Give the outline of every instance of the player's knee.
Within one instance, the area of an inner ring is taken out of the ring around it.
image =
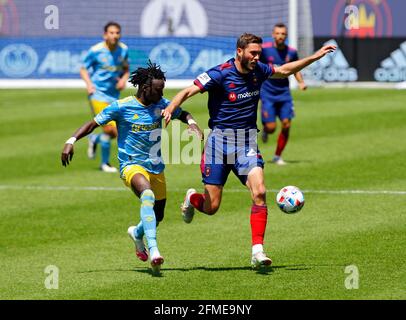
[[[218,211],[220,204],[218,201],[212,201],[209,206],[204,208],[205,209],[205,213],[209,215],[213,215]]]
[[[208,215],[213,215],[218,211],[218,207],[214,207],[212,206],[208,208],[205,208],[205,213]]]
[[[154,193],[151,189],[147,189],[143,191],[140,196],[141,204],[143,206],[149,206],[154,207],[155,203],[155,197]]]
[[[104,133],[103,132],[100,136],[100,142],[102,146],[104,145],[108,146],[110,143],[111,138],[110,137],[108,134]]]
[[[264,185],[260,185],[259,187],[252,191],[253,199],[254,203],[258,205],[264,205],[266,201],[266,189]]]
[[[276,128],[276,124],[270,123],[266,123],[265,125],[264,123],[264,128],[265,132],[268,132],[266,133],[271,134],[275,132]]]
[[[291,123],[288,119],[287,121],[283,121],[282,124],[282,130],[287,131],[289,130],[291,126]]]

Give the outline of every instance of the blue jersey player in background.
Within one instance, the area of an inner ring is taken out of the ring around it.
[[[269,78],[285,78],[297,72],[331,52],[335,50],[335,46],[325,46],[312,55],[303,59],[275,67],[259,62],[262,49],[262,39],[256,35],[245,33],[237,40],[236,57],[199,75],[192,85],[182,90],[174,97],[169,105],[163,112],[166,124],[176,113],[176,109],[186,100],[198,93],[208,92],[209,126],[212,130],[209,136],[202,156],[201,171],[205,189],[204,193],[197,193],[195,189],[188,189],[182,207],[182,214],[185,222],[190,223],[193,217],[195,208],[201,212],[210,215],[216,214],[221,202],[223,188],[231,171],[236,175],[243,185],[249,189],[252,199],[252,203],[250,219],[251,225],[252,246],[251,265],[255,268],[271,265],[272,261],[264,252],[263,243],[267,220],[266,190],[263,171],[264,163],[257,147],[257,128],[256,124],[259,96],[262,83]],[[228,244],[221,244],[226,248]]]
[[[281,131],[278,137],[276,150],[272,162],[279,165],[283,165],[287,163],[280,157],[288,141],[292,118],[294,117],[294,108],[291,94],[289,86],[289,78],[282,79],[270,79],[264,82],[261,88],[260,96],[261,104],[261,116],[263,127],[261,138],[264,143],[268,141],[268,134],[274,133],[276,129],[276,116],[281,120]],[[274,26],[272,36],[275,41],[262,44],[262,51],[260,61],[266,64],[276,66],[280,66],[286,63],[298,60],[298,55],[295,49],[286,45],[285,43],[287,36],[287,26],[281,23]],[[294,75],[301,90],[305,90],[306,86],[300,72],[296,72]]]
[[[166,201],[166,185],[164,171],[165,166],[161,157],[161,149],[162,111],[169,105],[169,100],[162,97],[166,78],[159,67],[149,62],[147,68],[139,68],[131,74],[130,82],[138,87],[137,94],[114,102],[97,114],[94,119],[81,126],[65,144],[61,157],[62,165],[67,166],[72,159],[74,151],[73,142],[91,133],[94,129],[111,121],[116,121],[118,132],[118,157],[120,165],[121,177],[126,185],[137,195],[141,201],[140,215],[141,221],[138,225],[129,227],[128,234],[135,243],[136,255],[142,261],[148,260],[148,250],[152,268],[155,273],[159,271],[164,260],[158,249],[156,234],[156,228],[158,223],[163,220]],[[203,140],[203,134],[189,113],[178,108],[172,116],[189,125],[189,129],[199,135]],[[147,252],[143,240],[144,235],[147,241],[148,247]]]
[[[89,100],[93,115],[97,114],[114,101],[118,99],[121,90],[125,89],[129,74],[128,49],[126,45],[119,41],[121,36],[121,26],[115,22],[108,22],[104,28],[104,41],[92,46],[84,58],[80,74],[86,85]],[[112,121],[102,126],[103,133],[89,136],[88,157],[94,160],[97,145],[100,144],[101,148],[101,162],[100,169],[104,172],[117,172],[117,169],[111,165],[109,161],[110,157],[111,140],[117,137],[116,123]]]

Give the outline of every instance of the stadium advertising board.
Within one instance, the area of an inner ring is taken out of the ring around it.
[[[304,77],[310,80],[333,82],[369,81],[390,82],[397,82],[406,81],[406,38],[361,39],[357,38],[318,38],[314,39],[315,49],[326,43],[336,44],[338,48],[335,54],[327,56],[314,64],[303,70]],[[67,38],[53,39],[53,43],[50,47],[47,40],[34,38],[26,39],[10,39],[0,39],[0,78],[25,79],[51,79],[56,78],[79,79],[79,71],[82,59],[89,47],[101,40],[98,38],[86,38],[78,42],[76,38]],[[235,39],[228,37],[211,37],[207,38],[128,38],[123,40],[129,47],[131,70],[146,63],[148,59],[159,63],[166,72],[168,79],[192,79],[211,67],[221,63],[234,56]]]
[[[311,0],[313,29],[314,36],[319,37],[338,37],[377,38],[406,37],[406,29],[404,26],[404,20],[403,16],[406,9],[406,1],[392,0],[354,0],[350,1],[346,0]]]
[[[100,40],[100,38],[90,39],[82,39],[78,42],[76,38],[67,38],[53,39],[51,47],[46,39],[12,39],[0,39],[0,78],[79,78],[79,71],[81,64],[81,60],[89,48]],[[163,39],[157,38],[129,38],[122,41],[129,46],[129,56],[132,70],[141,65],[145,65],[148,59],[158,63],[166,73],[167,77],[171,79],[190,79],[195,77],[200,73],[215,65],[220,64],[234,55],[235,39],[231,38],[212,38],[167,38]]]

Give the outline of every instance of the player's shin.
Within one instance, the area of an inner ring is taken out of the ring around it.
[[[155,202],[155,197],[153,191],[149,189],[145,189],[142,193],[140,197],[141,203],[141,209],[140,211],[141,219],[149,250],[151,257],[159,256],[159,252],[157,247],[156,232],[156,219],[153,207]]]
[[[142,221],[140,221],[138,225],[136,227],[134,234],[137,239],[142,239],[144,235],[144,229]]]
[[[285,148],[288,141],[289,135],[289,131],[287,130],[282,130],[279,135],[278,138],[277,143],[277,147],[275,153],[276,156],[281,156],[282,153]]]
[[[263,246],[264,237],[266,228],[267,220],[267,205],[262,206],[253,204],[251,209],[250,222],[251,226],[253,251],[263,251],[262,244]],[[257,252],[253,252],[254,255]]]
[[[100,136],[100,141],[102,160],[102,164],[107,164],[109,163],[111,144],[111,140],[110,136],[104,133],[103,132]]]

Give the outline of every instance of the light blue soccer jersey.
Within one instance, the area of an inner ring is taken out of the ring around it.
[[[123,75],[124,67],[128,67],[129,63],[128,58],[128,47],[120,41],[117,47],[112,53],[108,48],[104,41],[92,46],[84,58],[82,66],[88,70],[91,79],[97,91],[89,98],[99,101],[109,102],[110,103],[118,99],[120,94],[116,87],[118,81],[117,79]]]
[[[158,103],[145,106],[139,102],[135,96],[131,96],[126,98],[115,101],[98,114],[94,119],[99,125],[104,125],[110,121],[114,120],[117,124],[118,136],[117,140],[118,146],[118,157],[120,165],[120,173],[126,166],[136,164],[141,166],[151,173],[158,174],[163,171],[165,167],[161,155],[161,140],[162,120],[161,111],[167,107],[170,101],[163,97]],[[183,110],[179,107],[172,116],[172,118],[178,118]]]

